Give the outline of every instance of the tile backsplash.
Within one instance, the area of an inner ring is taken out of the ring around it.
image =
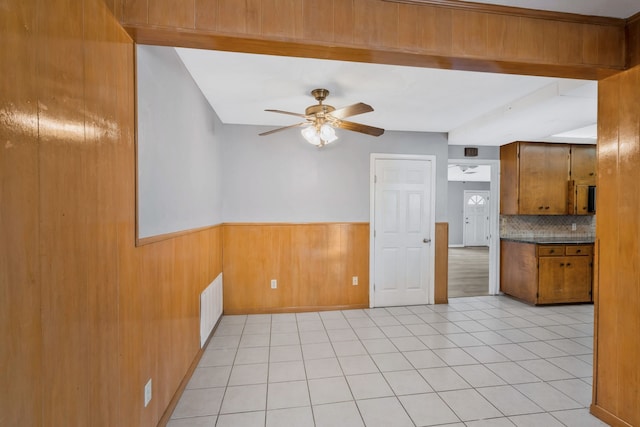
[[[595,215],[565,216],[550,215],[546,216],[530,215],[500,215],[500,237],[595,237],[595,223],[596,219]],[[572,232],[572,224],[576,224],[576,230]]]

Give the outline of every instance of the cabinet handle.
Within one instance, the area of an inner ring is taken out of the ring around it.
[[[563,267],[566,265],[563,263],[561,263],[560,266]]]
[[[544,206],[540,206],[539,209],[540,210],[544,209]]]
[[[554,252],[556,251],[552,249],[551,251],[550,249],[550,254],[556,253]]]
[[[567,267],[571,266],[571,263],[567,263],[566,265]]]
[[[546,206],[545,209],[547,210],[551,207],[548,206]]]
[[[581,253],[581,250],[579,249],[575,251],[577,252],[575,253]]]
[[[588,175],[593,176],[596,174],[593,172],[592,172]]]

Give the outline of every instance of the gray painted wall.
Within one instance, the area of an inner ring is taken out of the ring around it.
[[[464,182],[448,181],[448,206],[449,228],[449,245],[463,245],[463,240],[464,200],[464,190],[490,190],[490,182]]]
[[[208,103],[173,49],[160,47],[137,45],[138,123],[138,222],[140,238],[217,224],[222,221],[222,178],[220,149],[222,124]]]
[[[271,128],[254,126],[224,125],[223,160],[223,217],[226,222],[369,222],[369,173],[371,153],[427,154],[436,156],[436,221],[446,221],[447,197],[447,141],[446,134],[406,132],[388,132],[377,138],[347,131],[337,130],[340,139],[320,150],[304,141],[299,130],[293,129],[264,137],[257,134]]]

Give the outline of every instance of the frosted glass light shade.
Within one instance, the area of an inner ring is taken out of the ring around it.
[[[302,129],[301,133],[305,140],[310,143],[317,146],[321,144],[321,140],[320,136],[316,130],[314,126],[309,126]]]
[[[336,136],[334,128],[327,124],[323,124],[318,131],[316,127],[312,125],[306,127],[302,129],[301,133],[305,140],[312,144],[316,146],[323,146],[332,142],[339,138]]]
[[[323,124],[320,129],[320,139],[324,141],[325,145],[326,144],[333,142],[338,139],[335,132],[334,128],[327,124]]]

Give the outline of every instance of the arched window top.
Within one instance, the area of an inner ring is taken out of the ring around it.
[[[479,195],[472,195],[468,200],[468,205],[484,205],[486,202],[485,198]]]

